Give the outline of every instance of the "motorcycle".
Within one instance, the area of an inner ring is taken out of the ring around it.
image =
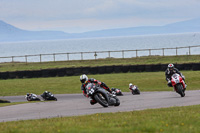
[[[37,96],[36,94],[30,94],[30,96],[25,95],[25,99],[28,101],[41,101]]]
[[[46,92],[46,96],[44,92],[42,95],[40,95],[43,99],[44,100],[53,100],[57,101],[57,98],[50,92],[48,92],[47,94]]]
[[[135,95],[139,95],[140,93],[140,91],[138,87],[134,85],[131,89],[132,94]]]
[[[112,88],[111,91],[112,89],[112,94],[119,96],[123,96],[122,91],[120,89],[116,88]]]
[[[176,73],[172,75],[171,79],[171,83],[174,89],[177,93],[181,95],[181,97],[184,97],[185,95],[185,89],[183,88],[186,88],[186,85],[184,81],[180,75]]]
[[[99,86],[95,85],[97,84],[92,83],[88,83],[86,87],[86,91],[88,96],[92,99],[96,100],[98,103],[104,107],[113,106],[118,106],[120,105],[120,101],[119,100],[116,96],[116,95],[111,94],[104,89]]]

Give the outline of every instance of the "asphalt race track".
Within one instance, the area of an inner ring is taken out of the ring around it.
[[[200,90],[188,91],[186,89],[186,96],[182,98],[180,95],[172,91],[166,92],[167,91],[161,92],[143,92],[139,95],[133,95],[129,92],[124,93],[123,92],[124,96],[118,96],[121,102],[120,106],[116,107],[112,107],[104,108],[100,104],[90,105],[88,97],[87,99],[81,94],[63,94],[55,95],[59,101],[40,102],[34,103],[28,102],[28,103],[9,106],[4,107],[0,107],[0,122],[9,121],[24,120],[33,119],[50,118],[55,117],[74,116],[90,114],[98,113],[115,112],[119,112],[139,110],[158,108],[177,106],[182,106],[195,105],[200,104]],[[5,97],[0,97],[0,99],[4,99],[8,100],[12,102],[17,102],[26,101],[23,96],[7,96]]]

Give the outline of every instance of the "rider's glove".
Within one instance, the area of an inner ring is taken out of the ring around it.
[[[185,76],[182,75],[182,79],[185,80]]]
[[[168,84],[171,84],[171,82],[172,81],[168,80]]]

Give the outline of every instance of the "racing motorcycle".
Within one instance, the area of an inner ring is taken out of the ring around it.
[[[25,99],[28,101],[41,101],[37,96],[36,94],[31,94],[29,95],[25,95]]]
[[[116,88],[112,88],[111,91],[112,89],[112,94],[119,96],[123,96],[122,91],[120,89]]]
[[[139,95],[140,93],[140,91],[138,87],[134,85],[131,89],[132,94],[135,95]]]
[[[118,106],[120,105],[120,101],[119,100],[116,96],[117,95],[114,95],[108,92],[104,89],[97,85],[93,83],[88,83],[86,87],[86,91],[88,96],[92,99],[96,100],[98,103],[104,107],[113,106]]]
[[[57,98],[50,92],[46,92],[48,93],[42,93],[44,94],[40,95],[43,99],[44,100],[53,100],[57,101]]]
[[[181,95],[181,97],[184,97],[185,95],[185,89],[183,88],[186,88],[186,85],[184,81],[180,75],[176,73],[172,75],[171,79],[171,83],[174,89],[177,93]]]

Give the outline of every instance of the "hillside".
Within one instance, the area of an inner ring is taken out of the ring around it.
[[[139,35],[156,34],[168,34],[177,33],[196,32],[200,32],[200,18],[195,18],[197,19],[191,19],[191,20],[174,23],[163,26],[153,26],[133,27],[127,28],[111,29],[101,30],[88,32],[80,33],[67,33],[59,31],[28,31],[17,28],[13,26],[2,21],[0,21],[0,42],[16,41],[20,41],[41,40],[51,40],[60,39],[81,38],[85,38],[100,37],[104,37],[125,36]]]

